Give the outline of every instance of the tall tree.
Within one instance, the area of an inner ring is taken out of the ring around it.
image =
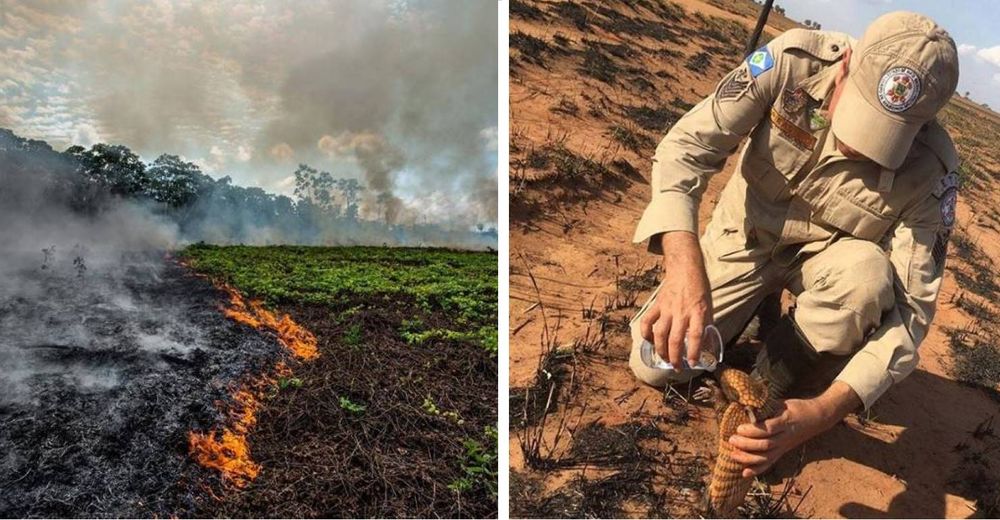
[[[88,151],[78,146],[72,147],[65,152],[76,159],[80,165],[80,173],[108,189],[112,194],[124,196],[133,196],[144,193],[149,183],[145,165],[137,155],[124,145],[111,145],[99,143],[94,145]]]
[[[211,180],[201,172],[199,167],[193,163],[184,161],[176,155],[162,154],[145,170],[148,180],[144,193],[147,197],[175,208],[188,205],[196,199],[201,188]]]

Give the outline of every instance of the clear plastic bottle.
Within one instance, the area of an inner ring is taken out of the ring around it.
[[[701,370],[714,371],[718,365],[723,359],[724,349],[720,332],[714,325],[708,325],[704,331],[698,364],[689,366],[686,355],[688,343],[687,337],[684,338],[684,350],[682,354],[682,362],[684,366],[679,370],[670,363],[659,356],[655,350],[655,346],[645,339],[640,350],[640,355],[644,364],[650,368],[675,372],[686,370]]]

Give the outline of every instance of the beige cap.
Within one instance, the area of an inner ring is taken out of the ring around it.
[[[951,37],[930,18],[916,13],[898,11],[882,15],[870,25],[853,51],[846,83],[840,95],[833,119],[832,130],[837,139],[888,169],[897,169],[904,161],[916,135],[925,123],[932,120],[953,94],[957,86],[959,72],[956,46]]]

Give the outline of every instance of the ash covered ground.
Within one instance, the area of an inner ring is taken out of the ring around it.
[[[187,432],[193,429],[205,431],[223,420],[214,402],[226,399],[243,374],[256,374],[275,363],[283,350],[275,338],[227,320],[218,309],[227,296],[163,254],[120,254],[101,259],[80,247],[17,255],[8,251],[0,261],[0,449],[0,517],[61,517],[100,516],[133,517],[184,515],[198,507],[202,479],[215,477],[187,457]]]

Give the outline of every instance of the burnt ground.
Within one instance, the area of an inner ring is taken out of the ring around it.
[[[196,482],[217,477],[193,463],[187,455],[187,431],[206,430],[223,420],[214,402],[227,399],[234,383],[275,363],[282,349],[274,338],[228,321],[218,310],[226,298],[207,281],[158,255],[150,257],[123,257],[120,261],[86,270],[68,260],[55,258],[6,273],[0,290],[0,448],[0,517],[135,517],[191,515],[202,492]]]
[[[278,392],[266,405],[250,438],[254,459],[263,466],[260,476],[244,490],[228,490],[221,501],[206,502],[196,513],[207,516],[253,517],[496,517],[498,504],[486,485],[475,485],[459,494],[448,485],[465,476],[465,467],[483,467],[493,472],[492,481],[495,487],[496,460],[479,463],[467,454],[466,441],[477,441],[486,453],[495,452],[495,429],[492,440],[483,432],[497,424],[497,357],[468,342],[441,340],[414,346],[403,341],[398,332],[405,321],[418,315],[429,327],[443,326],[451,320],[443,314],[423,312],[414,302],[386,296],[378,301],[344,301],[335,305],[293,305],[280,308],[317,336],[321,357],[294,370],[302,385]]]

